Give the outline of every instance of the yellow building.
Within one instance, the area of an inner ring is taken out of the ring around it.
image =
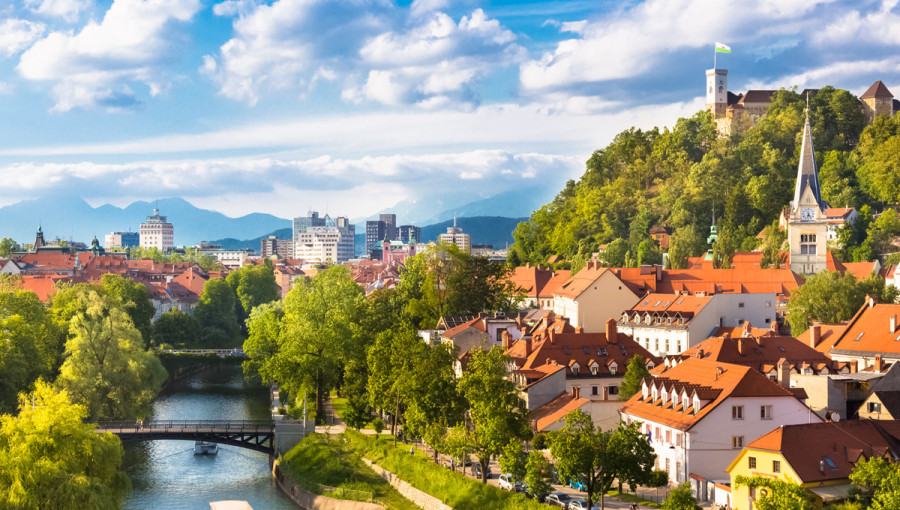
[[[842,422],[830,422],[782,426],[750,443],[744,448],[727,469],[731,479],[731,508],[737,510],[751,510],[758,493],[756,488],[736,485],[735,481],[738,476],[762,476],[800,485],[808,490],[818,509],[826,502],[835,502],[846,498],[851,486],[849,476],[858,461],[874,457],[883,457],[889,460],[900,458],[895,446],[900,438],[900,421],[855,420]]]

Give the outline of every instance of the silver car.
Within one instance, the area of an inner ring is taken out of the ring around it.
[[[580,499],[573,499],[568,503],[567,510],[600,510],[595,504],[588,508],[587,501],[579,498]]]
[[[545,503],[550,505],[559,507],[566,508],[568,504],[572,499],[568,494],[560,492],[556,492],[548,495],[545,500]]]

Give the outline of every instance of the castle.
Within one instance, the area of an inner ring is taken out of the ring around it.
[[[750,90],[742,94],[735,94],[727,89],[727,69],[708,69],[706,73],[707,80],[706,107],[715,117],[718,131],[725,136],[742,131],[755,124],[757,120],[765,115],[771,103],[772,98],[776,90]],[[881,80],[877,80],[860,97],[860,109],[868,119],[870,124],[877,115],[892,116],[900,110],[900,100],[896,100]],[[801,94],[815,93],[816,89],[805,89]]]

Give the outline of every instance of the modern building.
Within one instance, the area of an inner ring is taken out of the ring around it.
[[[153,209],[153,215],[147,217],[146,221],[140,225],[139,238],[140,236],[140,246],[143,248],[156,248],[162,251],[167,251],[174,248],[174,228],[172,223],[167,222],[167,217],[159,215],[159,209]]]
[[[320,226],[305,226],[305,232],[298,232],[294,247],[295,257],[306,262],[328,263],[341,264],[355,257],[355,228],[346,217],[338,217],[332,225]]]
[[[293,220],[293,230],[292,241],[295,245],[299,238],[299,234],[305,233],[309,227],[321,227],[326,226],[326,220],[324,216],[320,218],[318,212],[310,210],[307,214],[307,216],[295,217]]]
[[[420,242],[422,239],[421,227],[410,225],[402,225],[397,229],[398,233],[398,240],[404,243],[413,243]]]
[[[471,249],[471,238],[469,234],[463,233],[462,228],[457,226],[456,218],[454,217],[453,227],[447,227],[447,232],[444,234],[440,234],[439,238],[439,242],[453,244],[457,246],[462,253],[470,253]]]
[[[262,258],[267,258],[274,255],[281,259],[293,258],[293,241],[289,239],[279,239],[273,235],[260,240],[260,253]]]
[[[380,214],[379,219],[385,226],[385,231],[387,236],[389,240],[393,240],[398,239],[397,225],[396,220],[396,214]]]
[[[376,260],[381,260],[382,252],[382,247],[381,243],[388,237],[386,234],[386,226],[383,221],[377,220],[375,221],[366,221],[366,232],[364,252],[369,254],[371,259]],[[389,241],[392,239],[386,239]]]
[[[137,232],[132,232],[112,232],[105,235],[105,239],[104,246],[107,251],[114,248],[123,248],[125,249],[140,246],[140,234]]]

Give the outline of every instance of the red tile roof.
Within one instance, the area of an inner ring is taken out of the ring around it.
[[[860,99],[879,98],[892,98],[894,97],[881,80],[878,80],[871,85],[860,97]]]
[[[867,301],[850,321],[841,335],[834,343],[832,351],[856,352],[887,355],[895,358],[900,356],[900,304],[871,304]]]
[[[576,398],[570,393],[563,393],[558,397],[531,412],[529,417],[535,425],[535,429],[539,432],[544,430],[549,426],[562,419],[571,412],[589,403],[588,399],[582,397]]]
[[[567,281],[558,287],[554,292],[554,296],[564,297],[574,299],[578,297],[594,283],[601,275],[610,269],[603,267],[598,267],[590,262],[589,265],[581,270]]]
[[[838,371],[845,365],[831,360],[828,356],[791,336],[777,336],[771,331],[759,336],[711,337],[682,352],[682,358],[697,358],[746,366],[766,374],[779,363],[782,358],[788,361],[792,369],[799,373],[801,368],[808,364],[817,373],[826,367],[833,373]]]

